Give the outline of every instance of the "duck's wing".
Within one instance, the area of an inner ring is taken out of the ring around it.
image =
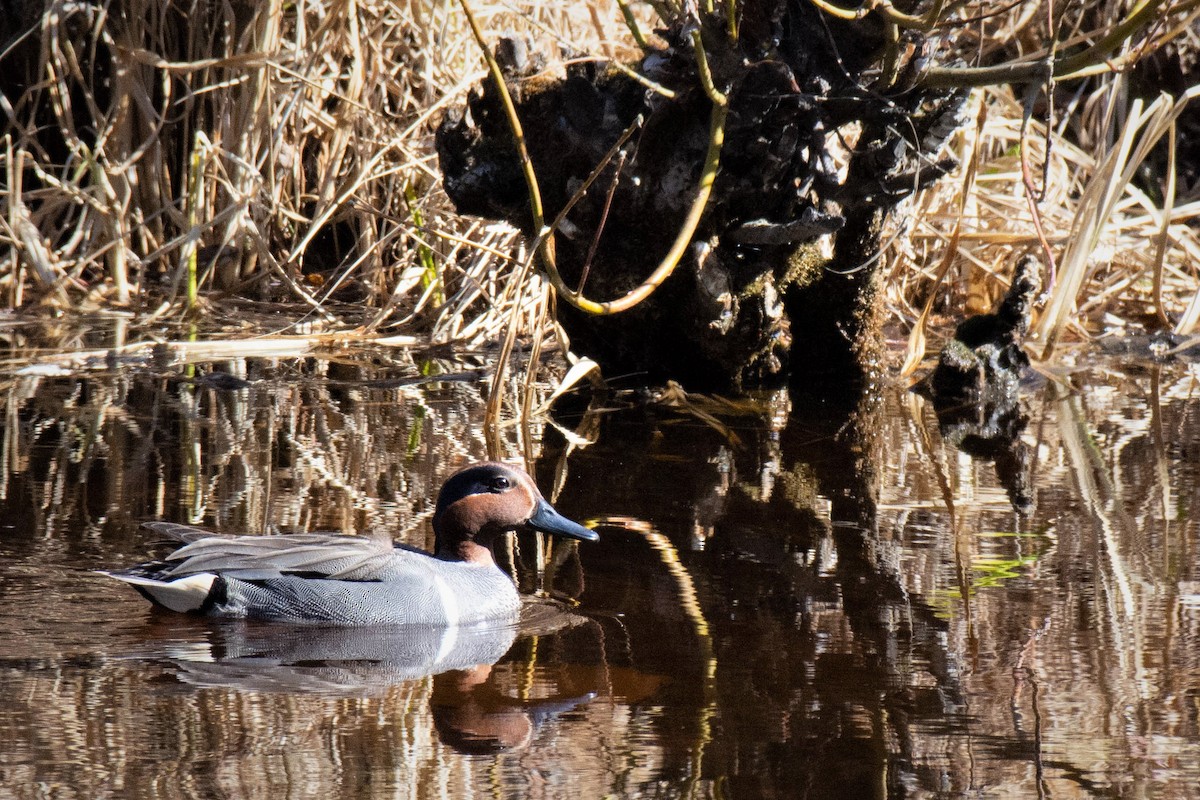
[[[363,537],[319,533],[286,535],[242,536],[220,535],[187,526],[170,523],[151,523],[145,527],[185,544],[163,559],[169,568],[161,572],[162,577],[177,578],[200,573],[210,573],[247,580],[264,580],[285,575],[297,575],[351,581],[377,581],[393,579],[398,575],[420,569],[417,554],[394,548],[391,542]]]
[[[218,533],[193,526],[161,521],[151,521],[142,523],[141,527],[159,534],[164,540],[188,543],[205,538],[223,538],[228,539],[237,537],[229,534]]]

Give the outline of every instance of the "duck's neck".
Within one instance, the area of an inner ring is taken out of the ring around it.
[[[450,561],[459,561],[483,566],[494,565],[495,562],[490,548],[469,539],[456,543],[440,544],[436,554],[439,559]]]

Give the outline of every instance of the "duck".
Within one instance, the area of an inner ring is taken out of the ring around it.
[[[600,538],[594,531],[560,514],[541,494],[532,478],[519,467],[493,461],[469,465],[448,477],[439,493],[432,522],[435,535],[434,553],[378,539],[333,533],[270,535],[228,535],[186,525],[160,521],[144,523],[143,527],[182,545],[162,559],[102,573],[132,586],[154,605],[175,612],[279,622],[314,622],[341,625],[397,625],[460,626],[516,620],[522,603],[513,579],[496,564],[491,546],[502,533],[526,528],[569,539],[593,542]]]

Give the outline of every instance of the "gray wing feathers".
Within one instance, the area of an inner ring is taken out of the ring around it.
[[[142,523],[141,527],[153,531],[169,540],[188,543],[205,538],[235,538],[229,535],[216,533],[196,527],[175,523],[156,521]]]
[[[307,534],[264,536],[221,536],[186,526],[157,523],[151,529],[187,543],[165,558],[174,565],[166,574],[174,577],[204,572],[216,573],[245,580],[263,580],[289,573],[307,573],[334,579],[352,581],[374,581],[394,578],[400,574],[416,572],[420,569],[408,552],[396,550],[389,542],[352,536],[333,534]]]

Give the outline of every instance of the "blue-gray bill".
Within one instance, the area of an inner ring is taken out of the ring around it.
[[[548,502],[543,499],[538,502],[537,508],[526,524],[536,530],[565,537],[588,541],[597,541],[599,537],[597,533],[567,518],[554,509]]]

